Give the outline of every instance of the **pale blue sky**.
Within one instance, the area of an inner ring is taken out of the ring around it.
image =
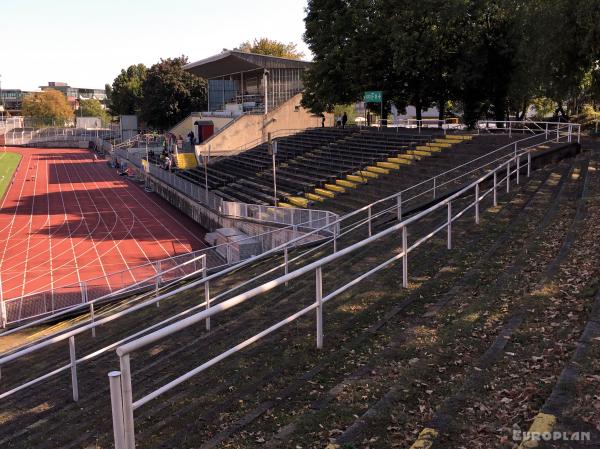
[[[286,42],[295,42],[310,60],[308,49],[302,40],[306,0],[74,0],[0,0],[0,25],[2,41],[0,45],[0,71],[2,88],[18,88],[31,90],[50,81],[64,81],[72,86],[103,88],[105,83],[111,83],[121,69],[135,63],[154,64],[159,58],[187,55],[192,62],[218,53],[224,48],[233,48],[243,41],[263,36]]]

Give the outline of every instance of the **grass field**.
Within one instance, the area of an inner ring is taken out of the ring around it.
[[[11,182],[13,174],[17,167],[21,158],[21,154],[11,153],[0,153],[0,199],[2,199]]]

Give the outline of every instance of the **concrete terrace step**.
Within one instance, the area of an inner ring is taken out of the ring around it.
[[[531,376],[531,383],[540,378],[539,369],[531,369],[527,360],[534,356],[548,361],[552,352],[540,351],[539,334],[544,335],[541,346],[551,347],[557,339],[547,336],[561,329],[537,318],[548,308],[548,295],[539,293],[556,282],[560,284],[558,266],[569,262],[571,230],[580,229],[579,214],[571,207],[573,196],[581,198],[584,190],[586,163],[573,165],[558,178],[558,172],[549,178],[548,186],[555,186],[552,195],[546,195],[545,208],[539,209],[535,201],[529,204],[530,225],[527,231],[532,237],[525,239],[525,249],[515,254],[515,259],[504,273],[500,272],[491,289],[484,289],[483,294],[478,296],[478,303],[504,298],[494,306],[503,305],[505,319],[482,319],[478,329],[470,330],[472,343],[463,340],[462,347],[479,354],[471,357],[464,348],[461,352],[461,358],[469,363],[457,365],[465,372],[465,376],[457,376],[457,367],[448,367],[447,362],[438,366],[443,367],[445,375],[465,379],[460,382],[438,382],[429,385],[430,391],[415,393],[423,396],[416,404],[425,403],[437,410],[434,417],[421,423],[423,429],[413,447],[434,443],[435,448],[468,446],[470,441],[478,436],[477,429],[486,426],[495,429],[504,429],[512,435],[512,423],[502,420],[503,414],[493,410],[500,404],[506,404],[500,408],[511,407],[512,402],[502,399],[510,396],[509,384],[517,384],[516,392],[522,391],[523,377]],[[364,414],[344,431],[337,441],[343,443],[376,438],[386,433],[385,428],[390,425],[388,414],[404,396],[399,387],[394,386]],[[416,420],[421,420],[430,414],[418,409],[406,425],[412,430]],[[526,269],[534,278],[511,278],[512,274]],[[578,320],[574,315],[564,326],[569,329]],[[515,282],[530,288],[529,292],[514,288]],[[553,239],[549,246],[545,237],[549,234],[563,237]],[[473,304],[464,311],[472,314],[480,305]],[[493,312],[494,302],[484,308],[486,312]],[[511,408],[523,409],[523,399]],[[570,315],[577,309],[576,300],[570,307]],[[570,227],[564,227],[562,215],[570,222]],[[562,365],[561,357],[556,357],[557,364],[554,369]],[[430,377],[421,375],[422,382],[428,383]],[[398,444],[401,440],[392,438],[388,443]],[[539,327],[539,332],[533,332],[533,339],[531,327]],[[568,301],[555,301],[563,307]],[[530,404],[535,404],[534,398],[529,398]],[[433,317],[431,311],[424,316]],[[538,210],[542,215],[535,219]],[[408,407],[403,413],[411,413]],[[485,325],[491,321],[495,326]],[[523,416],[524,423],[530,422]],[[466,294],[463,287],[460,293]],[[432,366],[431,359],[426,362]],[[517,370],[520,365],[524,371]]]

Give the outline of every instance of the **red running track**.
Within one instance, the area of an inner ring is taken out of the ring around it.
[[[7,147],[5,151],[20,153],[23,157],[14,182],[0,205],[0,271],[4,299],[55,289],[66,289],[83,281],[108,293],[151,274],[143,269],[133,273],[126,271],[133,267],[206,247],[203,239],[205,230],[172,206],[154,194],[148,194],[131,182],[122,178],[102,160],[94,162],[90,152],[82,149],[31,149]],[[108,274],[124,271],[124,273],[105,278]]]

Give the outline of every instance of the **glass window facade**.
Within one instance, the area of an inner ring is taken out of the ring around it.
[[[265,101],[264,74],[263,69],[247,72],[243,72],[208,80],[209,112],[225,111],[252,112],[264,112]],[[279,68],[277,69],[269,69],[267,77],[267,93],[268,109],[271,110],[289,99],[303,90],[302,76],[304,68]]]

